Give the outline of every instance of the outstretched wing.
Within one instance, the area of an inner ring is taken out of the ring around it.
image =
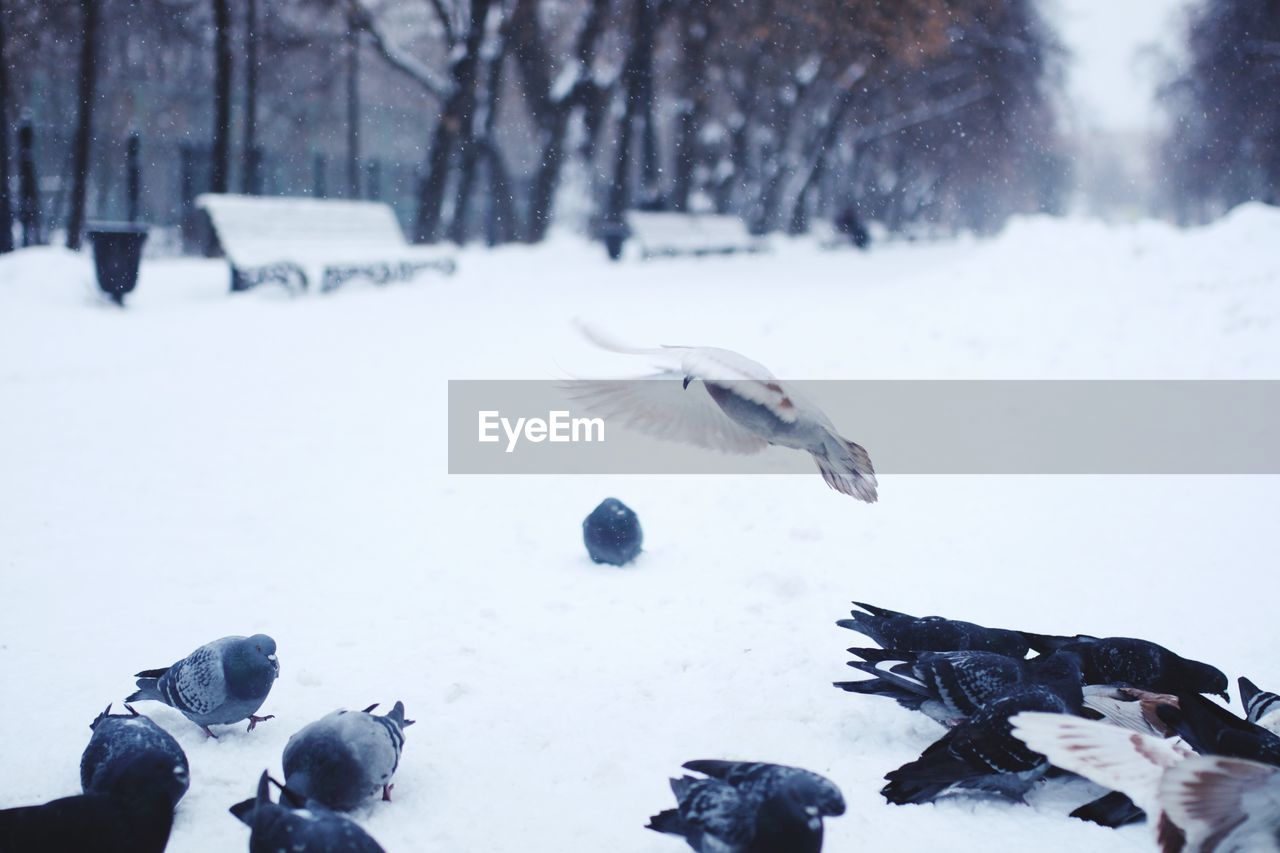
[[[672,371],[638,379],[570,380],[565,385],[567,395],[584,406],[590,414],[659,439],[677,441],[724,452],[746,454],[759,452],[769,446],[766,441],[733,421],[721,411],[704,388],[691,384],[686,389],[681,373]]]
[[[1251,761],[1214,756],[1194,756],[1166,772],[1159,789],[1159,800],[1170,820],[1184,831],[1187,843],[1185,849],[1165,846],[1163,850],[1186,849],[1208,853],[1249,850],[1264,851],[1280,850],[1275,828],[1280,822],[1280,768]]]

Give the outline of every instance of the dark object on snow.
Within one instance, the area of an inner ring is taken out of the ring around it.
[[[1029,647],[1026,638],[1018,631],[988,628],[972,623],[947,619],[937,616],[917,617],[859,602],[852,602],[866,612],[851,611],[852,619],[838,620],[837,625],[866,635],[884,648],[907,651],[987,651],[1019,658],[1025,657]]]
[[[1079,807],[1070,813],[1069,816],[1111,828],[1116,828],[1146,820],[1146,813],[1140,808],[1126,795],[1117,791],[1113,791]]]
[[[588,552],[594,562],[622,566],[634,559],[641,552],[643,535],[636,513],[616,498],[607,498],[583,521],[583,537]]]
[[[127,759],[113,762],[100,778],[100,787],[113,793],[90,793],[58,799],[41,805],[0,810],[0,850],[4,853],[28,853],[32,851],[78,851],[82,853],[162,853],[167,843],[174,815],[170,794],[175,783],[186,785],[186,769],[169,758],[157,752],[145,752]]]
[[[1203,754],[1252,760],[1280,767],[1280,736],[1263,727],[1237,716],[1208,699],[1195,693],[1185,693],[1178,696],[1178,707],[1163,704],[1157,708],[1157,715],[1194,749]]]
[[[823,847],[823,817],[843,815],[846,807],[841,792],[830,780],[808,770],[773,764],[708,760],[691,761],[682,766],[712,778],[700,779],[688,776],[670,780],[679,807],[654,814],[646,828],[684,837],[692,848],[703,853],[816,853]]]
[[[288,790],[308,800],[313,800],[333,810],[351,811],[380,791],[384,800],[390,800],[391,780],[398,766],[405,739],[403,730],[414,722],[405,719],[403,702],[396,702],[391,712],[382,716],[372,715],[377,703],[359,712],[337,710],[304,727],[292,736],[285,747],[282,763]]]
[[[1245,707],[1247,720],[1279,734],[1280,724],[1280,696],[1274,693],[1262,690],[1247,678],[1241,677],[1238,681],[1241,703]]]
[[[282,850],[300,850],[318,853],[383,853],[383,848],[353,821],[314,802],[307,802],[273,780],[265,770],[260,778],[256,796],[232,806],[228,811],[252,829],[249,847],[250,853],[275,853]],[[269,784],[276,784],[281,790],[279,803],[271,802]]]
[[[149,233],[146,226],[122,223],[92,225],[88,233],[92,242],[98,287],[118,305],[124,306],[124,295],[134,290],[137,282],[143,246]]]
[[[864,661],[850,661],[847,665],[876,677],[860,681],[838,682],[834,685],[849,692],[890,697],[904,707],[924,713],[943,725],[952,726],[975,714],[988,703],[1018,688],[1041,683],[1080,682],[1080,659],[1074,652],[1062,651],[1030,661],[990,652],[970,651],[940,652],[906,652],[853,648],[850,652],[861,657]]]
[[[171,805],[175,807],[189,788],[189,764],[184,752],[172,736],[148,717],[140,715],[131,706],[126,705],[127,714],[110,714],[110,704],[91,724],[92,736],[82,755],[80,770],[83,791],[87,794],[94,793],[112,795],[117,793],[110,786],[115,776],[114,769],[117,764],[132,761],[143,755],[153,754],[167,760],[169,766],[181,768],[181,774],[166,770],[156,781],[169,792]]]
[[[870,242],[870,234],[866,227],[858,216],[854,207],[850,206],[843,209],[834,222],[835,226],[839,232],[845,235],[856,248],[866,250]]]
[[[1228,682],[1224,673],[1208,664],[1184,658],[1166,648],[1145,640],[1121,637],[1097,638],[1082,636],[1071,638],[1024,634],[1038,650],[1065,649],[1074,651],[1081,655],[1086,684],[1126,685],[1149,691],[1175,694],[1187,692],[1212,693],[1229,700],[1227,692]]]
[[[1018,801],[1050,769],[1049,761],[1044,756],[1031,750],[1012,734],[1009,718],[1023,711],[1075,714],[1081,707],[1081,687],[1063,684],[1054,686],[1038,685],[1019,689],[990,703],[976,714],[951,729],[913,761],[886,775],[887,784],[880,793],[893,804],[927,803],[954,791],[975,791],[991,793]]]
[[[208,643],[169,667],[137,673],[139,690],[127,697],[126,702],[145,700],[159,701],[178,710],[212,737],[216,737],[208,727],[214,724],[232,724],[248,718],[250,731],[259,723],[274,716],[257,717],[255,713],[265,700],[279,672],[275,641],[267,635],[258,634],[248,637],[230,636]]]

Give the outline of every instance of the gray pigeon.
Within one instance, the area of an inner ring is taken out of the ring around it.
[[[122,762],[131,762],[143,754],[154,754],[169,760],[166,766],[179,768],[180,772],[165,771],[158,780],[169,792],[172,806],[176,806],[189,787],[189,764],[184,752],[172,736],[148,717],[140,715],[131,706],[126,705],[127,714],[110,714],[110,704],[91,724],[92,736],[82,755],[80,769],[83,792],[113,795],[110,785],[117,776],[114,767]]]
[[[282,851],[297,851],[301,853],[383,853],[383,848],[355,822],[316,803],[303,801],[282,787],[280,803],[272,803],[268,786],[274,782],[265,771],[260,778],[256,796],[230,807],[230,812],[251,828],[249,853],[278,853]]]
[[[257,634],[249,637],[229,636],[206,644],[171,666],[137,673],[138,690],[124,701],[154,700],[162,702],[178,710],[203,729],[208,736],[215,737],[209,725],[230,724],[248,719],[250,732],[260,722],[270,719],[275,715],[255,716],[268,694],[279,672],[275,641],[267,635]]]
[[[286,745],[282,760],[286,787],[291,793],[338,811],[350,811],[381,790],[384,800],[390,800],[391,780],[397,768],[404,742],[403,729],[414,722],[405,719],[403,703],[398,701],[387,715],[372,715],[377,703],[359,712],[341,710],[335,711],[306,726],[293,735]]]
[[[1247,678],[1241,677],[1238,682],[1242,704],[1246,707],[1246,719],[1276,734],[1280,734],[1280,694],[1262,690]]]
[[[580,323],[580,330],[597,346],[617,353],[657,357],[672,364],[672,370],[636,379],[606,380],[575,380],[568,385],[571,395],[596,414],[657,438],[679,441],[723,452],[749,454],[773,445],[810,452],[825,481],[833,489],[869,503],[877,501],[877,482],[867,450],[840,436],[825,412],[787,387],[765,367],[734,352],[712,347],[665,346],[658,348],[632,348],[617,343]]]

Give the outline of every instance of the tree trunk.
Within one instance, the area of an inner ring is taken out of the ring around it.
[[[232,80],[231,19],[229,0],[213,0],[215,71],[214,76],[214,122],[212,144],[211,191],[215,193],[227,193],[229,185]]]
[[[673,211],[688,211],[693,190],[695,170],[700,160],[701,146],[699,137],[709,106],[710,95],[708,76],[708,48],[711,36],[711,0],[687,0],[681,19],[683,42],[681,65],[684,91],[680,101],[675,151],[674,178],[669,203]]]
[[[434,131],[427,163],[427,173],[420,190],[418,210],[413,239],[419,243],[431,243],[439,241],[444,198],[449,176],[449,167],[463,134],[469,134],[476,101],[476,88],[479,68],[480,50],[491,0],[471,0],[470,20],[461,56],[452,63],[452,87],[444,103],[441,116]]]
[[[615,242],[606,244],[611,257],[617,258],[621,248],[617,235],[624,233],[624,214],[630,203],[631,148],[636,125],[644,119],[642,111],[646,81],[646,68],[650,67],[655,26],[653,0],[636,0],[632,23],[632,34],[622,78],[624,103],[616,146],[612,181],[608,189],[602,222],[607,240],[611,237]]]
[[[141,186],[140,137],[135,131],[128,136],[126,152],[126,214],[128,222],[138,222],[141,218]]]
[[[0,253],[6,253],[14,250],[13,229],[14,219],[12,201],[10,195],[9,118],[8,97],[8,64],[5,58],[6,36],[4,10],[0,5]]]
[[[360,119],[359,76],[360,31],[355,19],[349,19],[348,24],[347,44],[348,55],[346,103],[347,111],[347,194],[350,199],[359,199],[359,160],[360,156],[359,141]]]
[[[241,179],[242,192],[249,195],[256,195],[262,192],[260,169],[261,157],[256,140],[259,60],[258,15],[258,0],[246,0],[245,47],[245,92]]]
[[[84,227],[92,132],[93,111],[96,91],[99,0],[80,0],[81,18],[81,51],[78,89],[77,122],[73,145],[72,185],[66,242],[67,248],[77,251],[81,245]]]
[[[29,118],[24,118],[18,128],[19,211],[19,219],[22,229],[22,245],[26,247],[43,243],[38,182],[34,156],[34,128]]]

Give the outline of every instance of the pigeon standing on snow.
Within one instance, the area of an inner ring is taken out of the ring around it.
[[[1025,710],[1075,715],[1082,708],[1082,692],[1078,660],[1072,655],[1064,655],[1039,673],[1039,683],[1018,688],[990,702],[975,714],[953,727],[917,759],[886,775],[887,785],[880,791],[890,803],[899,804],[931,802],[941,796],[958,791],[986,792],[1018,800],[1049,770],[1049,762],[1045,757],[1029,749],[1011,734],[1010,717]]]
[[[82,851],[86,853],[161,853],[166,846],[173,820],[172,791],[175,783],[186,788],[186,768],[171,758],[153,750],[112,761],[97,778],[96,788],[110,793],[87,793],[55,800],[41,805],[0,810],[0,853],[31,853],[35,851]]]
[[[573,381],[572,394],[598,415],[658,438],[680,441],[709,449],[742,454],[756,453],[774,445],[810,452],[829,487],[868,503],[877,500],[877,481],[866,449],[841,437],[832,422],[819,408],[790,391],[765,367],[732,351],[709,347],[666,346],[648,349],[627,347],[611,341],[585,326],[580,327],[589,340],[604,349],[624,354],[654,356],[671,363],[673,369],[638,379]]]
[[[82,755],[80,768],[82,787],[85,793],[111,794],[110,782],[114,779],[113,768],[118,762],[128,762],[143,754],[156,754],[183,771],[176,774],[166,769],[158,780],[170,793],[171,805],[175,806],[187,791],[189,784],[189,764],[184,752],[172,736],[148,717],[140,715],[131,706],[126,705],[127,714],[110,714],[110,704],[91,724],[92,736]]]
[[[823,840],[823,817],[843,815],[846,807],[840,790],[829,780],[813,772],[793,767],[765,763],[701,760],[685,763],[683,768],[709,776],[703,780],[687,776],[670,781],[678,806],[653,816],[646,828],[684,837],[692,849],[704,853],[820,853]]]
[[[988,628],[973,623],[947,619],[937,616],[917,617],[860,602],[853,602],[862,611],[851,611],[852,619],[838,620],[837,625],[864,634],[884,648],[908,651],[932,651],[939,652],[968,650],[993,652],[1019,658],[1025,657],[1029,648],[1027,640],[1020,631]]]
[[[249,853],[277,853],[281,851],[313,851],[323,853],[382,853],[384,849],[353,821],[314,802],[305,802],[282,787],[279,804],[270,800],[269,785],[274,782],[265,771],[260,778],[256,796],[231,807],[229,812],[251,828]]]
[[[1092,638],[1080,637],[1053,647],[1074,651],[1081,656],[1086,684],[1127,685],[1154,692],[1175,693],[1213,693],[1227,699],[1228,680],[1224,673],[1208,664],[1182,657],[1162,646],[1145,640],[1124,637]]]
[[[274,715],[254,716],[265,700],[279,672],[275,641],[267,635],[258,634],[249,637],[229,636],[206,644],[171,666],[137,673],[137,691],[127,698],[126,702],[145,700],[159,701],[176,709],[202,728],[209,737],[216,737],[208,726],[249,720],[248,730],[252,731],[259,722],[272,719]]]
[[[1247,678],[1241,677],[1238,681],[1242,705],[1246,708],[1246,719],[1276,734],[1280,734],[1280,696],[1274,693],[1261,690]]]
[[[342,710],[335,711],[301,729],[290,738],[285,748],[282,761],[288,790],[306,799],[316,801],[333,810],[350,811],[381,790],[384,800],[390,800],[391,780],[398,766],[405,738],[403,730],[414,722],[405,719],[403,702],[396,702],[392,710],[382,717],[371,714],[377,704],[358,712]]]
[[[964,651],[942,652],[902,652],[894,650],[860,649],[849,649],[864,661],[850,661],[848,665],[876,677],[858,681],[838,682],[834,685],[850,692],[894,698],[901,706],[920,711],[945,726],[952,726],[975,714],[989,702],[1018,688],[1038,683],[1045,673],[1051,679],[1057,678],[1064,666],[1073,671],[1079,671],[1079,658],[1073,652],[1062,651],[1030,661],[990,652]]]

